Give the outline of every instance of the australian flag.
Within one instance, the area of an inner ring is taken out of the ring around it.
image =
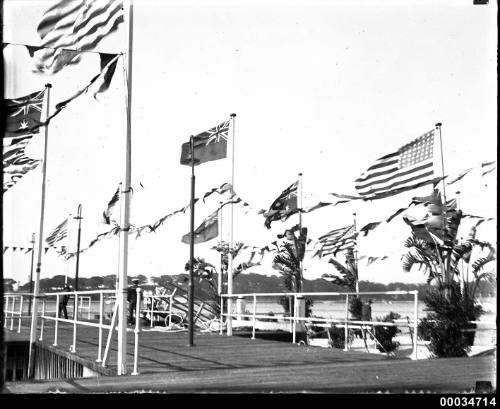
[[[266,219],[264,225],[269,229],[273,221],[280,220],[286,220],[290,216],[295,213],[299,211],[297,204],[297,199],[298,181],[291,185],[281,193],[279,197],[273,202],[268,212],[264,213]]]

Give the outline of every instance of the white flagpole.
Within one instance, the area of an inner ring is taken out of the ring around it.
[[[355,260],[356,274],[356,279],[355,283],[356,287],[356,292],[359,293],[359,273],[358,256],[357,237],[355,239],[355,248],[354,252]],[[357,231],[356,220],[356,213],[353,213],[353,219],[354,217],[353,223],[354,229],[354,233],[355,235]]]
[[[71,246],[71,229],[72,225],[71,221],[72,219],[72,215],[70,212],[68,216],[67,229],[67,254],[71,253],[70,252]],[[71,261],[72,257],[67,259],[65,279],[65,284],[67,284],[68,280],[69,271],[71,266]]]
[[[126,74],[127,86],[127,105],[126,109],[127,115],[126,148],[125,157],[125,165],[124,188],[122,192],[122,207],[123,223],[120,230],[120,248],[121,252],[119,260],[119,286],[117,294],[118,310],[118,346],[117,369],[118,375],[125,375],[127,371],[127,311],[126,298],[128,279],[128,274],[127,270],[128,264],[128,242],[130,210],[131,174],[131,138],[132,112],[132,55],[133,33],[133,0],[128,0],[130,6],[123,9],[127,15],[128,27],[127,35],[128,39],[127,66]]]
[[[35,281],[34,286],[33,306],[30,333],[30,343],[28,369],[29,377],[32,377],[34,373],[34,344],[36,340],[37,333],[38,315],[39,280],[40,281],[43,248],[43,231],[45,206],[46,178],[47,159],[48,137],[48,125],[45,125],[44,148],[42,171],[41,205],[40,210],[40,219],[38,241],[38,249]],[[45,85],[46,95],[46,113],[45,120],[49,117],[50,90],[51,84],[49,83]]]
[[[303,199],[302,194],[303,182],[302,177],[302,173],[298,173],[299,186],[299,193],[298,191],[299,197],[299,204],[298,202],[299,210],[299,236],[302,232],[302,208],[303,204],[302,201]],[[300,283],[301,293],[303,290],[303,273],[304,269],[303,264],[303,259],[305,255],[305,250],[303,255],[301,259],[300,260]]]
[[[229,244],[228,263],[228,275],[227,279],[228,285],[227,292],[230,297],[233,292],[233,257],[232,253],[233,243],[233,230],[234,212],[234,208],[233,203],[231,203],[230,230]],[[235,120],[236,114],[232,113],[230,116],[232,124],[232,152],[231,175],[231,202],[234,194],[234,166],[235,144]],[[232,300],[229,296],[227,303],[227,311],[228,315],[227,320],[227,335],[232,337]]]

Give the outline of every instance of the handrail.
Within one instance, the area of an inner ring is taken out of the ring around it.
[[[300,293],[296,292],[266,293],[253,293],[231,294],[221,294],[222,297],[227,298],[249,297],[258,296],[311,296],[318,296],[341,295],[343,296],[348,295],[397,295],[418,294],[418,290],[413,290],[409,291],[398,291],[376,292],[304,292]]]
[[[66,291],[45,293],[41,293],[37,298],[41,299],[42,305],[42,309],[38,314],[41,319],[40,334],[39,340],[43,342],[44,332],[44,323],[46,320],[54,322],[54,341],[53,345],[57,347],[58,339],[58,329],[59,323],[66,323],[73,324],[73,340],[69,350],[73,353],[77,352],[76,345],[77,340],[76,336],[77,326],[91,327],[99,329],[99,341],[97,357],[96,361],[101,363],[104,368],[106,365],[106,360],[109,344],[106,348],[104,359],[102,359],[102,348],[103,330],[108,330],[108,342],[114,329],[117,330],[116,325],[108,325],[103,322],[104,309],[104,298],[106,294],[116,294],[117,290],[90,290],[88,291]],[[7,317],[11,319],[11,330],[13,330],[13,323],[14,319],[19,319],[18,332],[20,332],[21,326],[21,318],[25,318],[29,316],[23,314],[23,297],[28,296],[33,296],[33,293],[5,293],[3,298],[5,306],[4,311],[4,327],[7,326]],[[136,324],[134,329],[127,328],[127,332],[135,332],[134,361],[134,369],[132,375],[138,375],[138,354],[140,326],[141,288],[137,288],[136,319]],[[59,316],[59,312],[60,298],[65,295],[69,295],[74,297],[73,317],[70,319],[66,319]],[[99,323],[90,322],[90,314],[92,302],[92,298],[88,295],[99,294]],[[51,315],[54,311],[49,312],[46,309],[48,300],[53,297],[55,298],[55,316]],[[83,308],[88,308],[87,320],[82,319],[78,315]],[[88,307],[84,307],[79,301],[85,298],[89,301]],[[16,310],[17,304],[19,304],[19,311]],[[22,301],[17,302],[18,298]]]

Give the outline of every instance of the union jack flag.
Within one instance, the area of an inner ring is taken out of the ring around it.
[[[13,138],[28,134],[38,133],[39,129],[44,96],[44,90],[42,90],[17,99],[6,99],[6,119],[5,138]]]
[[[230,122],[229,120],[193,137],[194,164],[196,165],[210,161],[226,158],[227,154],[227,144]],[[180,163],[183,165],[191,165],[191,148],[190,141],[186,143],[182,144]]]
[[[295,213],[299,211],[297,204],[297,198],[298,180],[281,193],[279,197],[273,202],[268,212],[264,213],[266,219],[264,225],[269,229],[273,221],[283,219],[281,220],[286,220],[290,216]]]

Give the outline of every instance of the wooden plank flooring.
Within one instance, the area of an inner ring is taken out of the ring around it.
[[[152,331],[140,333],[139,364],[139,376],[103,376],[81,379],[7,383],[7,390],[14,393],[39,393],[58,390],[74,393],[117,391],[218,392],[280,392],[300,391],[343,393],[382,391],[400,392],[411,390],[454,392],[472,391],[477,380],[491,381],[496,389],[496,357],[461,358],[412,361],[405,359],[389,359],[384,356],[358,352],[345,352],[341,350],[294,345],[290,343],[208,333],[195,332],[195,347],[187,347],[187,332],[170,333]],[[96,328],[78,328],[77,355],[83,360],[94,361],[97,357],[98,333]],[[59,329],[59,349],[67,351],[72,341],[72,325],[62,324]],[[128,373],[133,370],[133,333],[128,334]],[[28,327],[23,327],[21,334],[5,331],[6,339],[27,339],[29,335]],[[110,355],[109,370],[116,371],[116,336],[114,338]],[[44,342],[53,343],[53,324],[45,325]],[[108,335],[104,331],[103,344]]]

